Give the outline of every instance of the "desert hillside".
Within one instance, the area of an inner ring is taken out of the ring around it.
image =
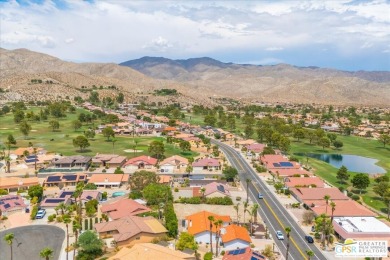
[[[247,100],[270,101],[293,102],[306,103],[310,102],[330,104],[385,105],[390,103],[390,72],[370,72],[364,71],[350,72],[312,67],[297,67],[285,64],[269,66],[244,65],[229,63],[224,63],[208,58],[200,58],[184,60],[172,60],[164,58],[145,57],[121,63],[121,65],[130,67],[144,74],[157,79],[170,79],[189,84],[195,87],[206,87],[217,93],[242,98]]]

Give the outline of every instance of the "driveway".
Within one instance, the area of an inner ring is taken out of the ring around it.
[[[51,248],[54,252],[52,260],[58,260],[61,252],[62,245],[64,241],[65,237],[65,232],[60,228],[54,226],[44,225],[32,225],[28,226],[20,227],[10,229],[0,232],[0,259],[10,259],[10,246],[4,241],[3,237],[8,233],[13,233],[15,237],[13,241],[13,259],[18,260],[22,260],[26,259],[31,260],[41,260],[40,255],[40,251],[46,247]]]

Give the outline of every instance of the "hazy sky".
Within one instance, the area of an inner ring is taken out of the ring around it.
[[[146,56],[159,56],[175,59],[182,59],[207,56],[226,62],[261,64],[287,63],[300,66],[315,66],[351,70],[390,70],[390,2],[385,0],[371,1],[332,0],[298,1],[154,1],[109,0],[103,1],[60,0],[56,1],[29,0],[8,1],[0,0],[0,44],[2,48],[10,49],[23,48],[45,53],[67,60],[82,62],[113,62],[117,63]]]

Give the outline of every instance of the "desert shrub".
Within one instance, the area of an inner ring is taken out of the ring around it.
[[[178,187],[174,188],[174,192],[178,192],[180,190],[177,188]]]
[[[48,218],[48,222],[53,222],[56,217],[56,214],[51,214],[53,215],[49,215]]]
[[[357,201],[361,198],[357,195],[355,194],[354,194],[350,197],[354,200]]]
[[[237,198],[236,196],[236,201],[241,201],[242,198],[239,196]]]
[[[34,206],[30,214],[30,218],[31,220],[35,219],[36,215],[38,211],[38,206]]]
[[[233,205],[233,202],[231,198],[226,196],[224,197],[219,197],[207,198],[206,200],[206,204],[217,205]]]

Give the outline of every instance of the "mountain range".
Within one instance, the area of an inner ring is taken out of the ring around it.
[[[93,86],[105,86],[97,90],[101,96],[115,96],[117,91],[123,91],[128,102],[152,102],[215,105],[217,99],[225,97],[232,98],[246,102],[280,102],[349,105],[386,106],[390,103],[390,71],[369,72],[365,71],[351,72],[313,67],[299,67],[283,64],[264,66],[245,64],[224,63],[207,57],[182,60],[175,60],[159,57],[146,57],[117,64],[113,63],[77,63],[64,61],[55,57],[25,49],[8,50],[0,48],[0,88],[8,91],[0,95],[0,100],[5,101],[13,100],[62,99],[67,97],[71,99],[78,95],[86,99],[89,94],[83,88],[91,90]],[[181,94],[174,97],[168,96],[164,97],[152,95],[153,91],[162,88],[175,88]],[[31,83],[31,79],[42,79],[43,83]],[[104,87],[115,85],[118,90],[114,90]],[[45,85],[46,80],[54,83]]]

